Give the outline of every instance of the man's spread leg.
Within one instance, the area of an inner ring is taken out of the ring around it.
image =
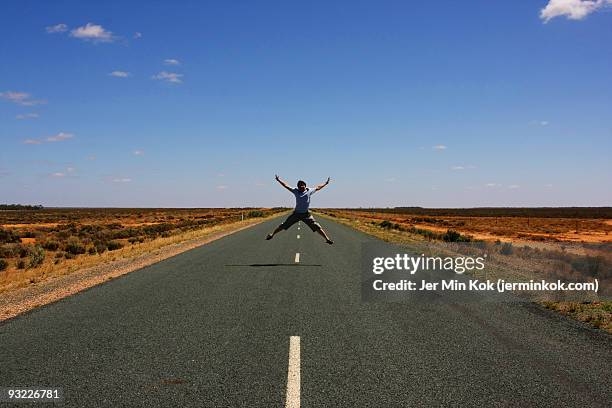
[[[281,231],[287,229],[297,222],[300,218],[295,214],[297,213],[291,213],[288,218],[271,233],[266,236],[266,240],[269,240],[273,238],[275,234],[276,234]]]

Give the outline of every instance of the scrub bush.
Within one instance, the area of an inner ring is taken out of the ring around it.
[[[41,246],[37,245],[30,251],[29,258],[29,266],[30,268],[34,268],[42,264],[45,258],[45,252],[43,248]]]
[[[75,255],[84,254],[86,251],[85,247],[77,238],[73,237],[71,237],[66,244],[65,249],[66,252],[70,254]]]
[[[500,254],[505,255],[512,255],[514,251],[513,248],[512,243],[508,242],[504,242],[506,243],[503,243],[500,250]]]
[[[123,244],[119,243],[121,242],[113,241],[109,241],[107,245],[108,250],[111,251],[119,249],[123,247]]]

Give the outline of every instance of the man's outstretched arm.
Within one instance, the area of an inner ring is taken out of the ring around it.
[[[277,175],[275,175],[275,179],[285,188],[288,190],[293,192],[293,189],[284,181]]]
[[[324,183],[317,186],[315,190],[318,191],[320,190],[329,184],[331,179],[330,178],[329,176],[327,180],[325,183]]]

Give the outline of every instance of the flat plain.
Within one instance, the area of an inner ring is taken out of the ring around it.
[[[176,209],[164,208],[152,209],[116,208],[34,208],[0,210],[0,293],[40,282],[50,277],[71,273],[80,269],[145,252],[196,237],[213,227],[234,223],[242,220],[265,217],[284,210],[277,208],[272,209],[258,208],[222,208]]]
[[[600,289],[597,295],[577,299],[566,296],[562,293],[549,293],[544,296],[532,296],[529,300],[608,332],[612,333],[612,209],[608,207],[590,208],[482,208],[460,209],[430,209],[414,207],[401,208],[341,209],[321,209],[321,214],[386,241],[403,245],[418,251],[424,244],[441,246],[451,242],[470,243],[484,248],[495,257],[490,258],[495,268],[494,276],[511,281],[527,281],[531,279],[561,280],[565,282],[581,282],[598,280]]]

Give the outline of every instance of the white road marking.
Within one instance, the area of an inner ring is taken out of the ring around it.
[[[287,382],[286,401],[285,408],[300,408],[300,388],[301,384],[300,375],[300,336],[290,336],[289,349],[288,372]]]
[[[300,235],[298,233],[297,238],[298,239],[300,239]]]
[[[295,263],[299,263],[300,257],[300,253],[296,253],[295,258]]]

